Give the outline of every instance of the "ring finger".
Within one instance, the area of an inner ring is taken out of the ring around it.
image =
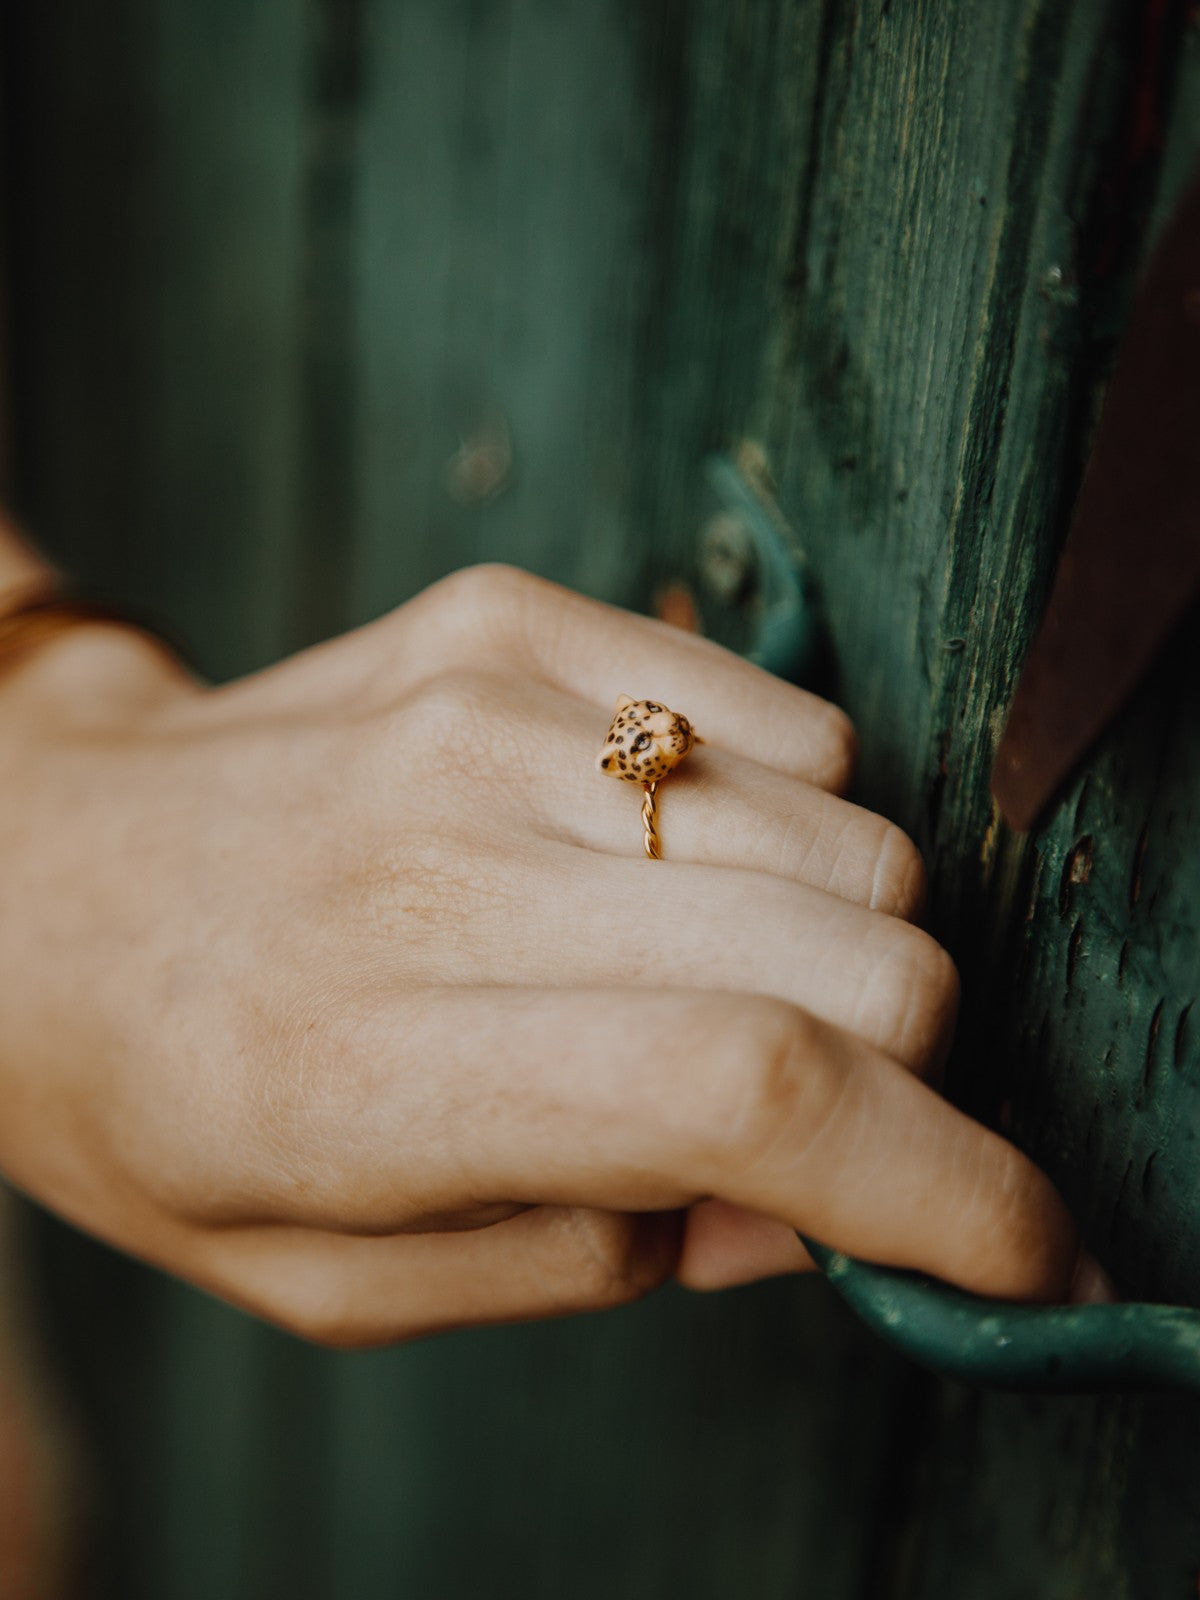
[[[916,847],[896,825],[815,785],[714,741],[698,746],[660,785],[658,800],[664,855],[671,862],[731,866],[791,879],[870,908],[909,919],[918,914],[924,897],[924,867]],[[489,782],[457,790],[469,806],[472,791],[481,797],[483,825],[494,821],[497,785],[508,792],[511,825],[611,856],[642,857],[641,784],[607,777],[595,764],[606,730],[592,706],[560,690],[526,680],[516,692],[509,680],[468,675],[456,691],[471,708],[470,726],[486,730],[491,745],[478,758],[490,768]],[[444,821],[442,796],[431,790],[429,804],[439,807],[439,827]],[[696,713],[698,733],[706,734],[701,707]]]

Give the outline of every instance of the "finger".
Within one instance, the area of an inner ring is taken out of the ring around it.
[[[468,1232],[365,1238],[295,1227],[261,1227],[209,1233],[193,1250],[193,1275],[220,1295],[304,1338],[341,1349],[377,1345],[463,1327],[554,1317],[619,1306],[639,1298],[669,1278],[678,1257],[682,1220],[678,1213],[635,1215],[543,1206],[492,1226]]]
[[[707,745],[695,749],[660,787],[657,802],[672,861],[734,866],[794,879],[874,909],[907,918],[918,915],[925,897],[925,870],[918,850],[900,829],[882,817],[743,754]],[[476,684],[474,692],[491,703],[490,718],[497,724],[508,718],[496,771],[510,784],[514,809],[536,823],[539,832],[625,857],[640,852],[642,786],[612,779],[596,770],[597,733],[575,698],[537,685],[523,694],[517,711],[506,705],[503,689]],[[557,749],[554,782],[545,782],[547,752]]]
[[[619,694],[654,698],[687,715],[704,740],[837,792],[849,784],[856,743],[850,722],[838,708],[759,669],[708,640],[598,602],[512,568],[486,566],[458,572],[422,594],[399,614],[363,631],[354,649],[378,682],[383,665],[392,693],[406,691],[449,666],[503,670],[539,678],[592,704],[605,719],[600,739]]]
[[[407,705],[359,768],[355,791],[370,804],[387,833],[394,832],[398,791],[404,790],[406,806],[427,811],[432,836],[441,837],[457,812],[476,834],[501,827],[503,840],[529,832],[624,856],[639,850],[642,786],[612,779],[596,767],[603,731],[597,713],[573,695],[528,681],[517,687],[504,677],[471,671],[435,679]],[[902,917],[914,917],[923,902],[925,873],[919,853],[902,831],[887,820],[742,754],[707,745],[696,748],[661,786],[658,800],[673,860],[737,866],[785,876]]]
[[[687,1211],[682,1247],[674,1276],[687,1288],[702,1290],[722,1289],[774,1276],[814,1270],[814,1263],[793,1229],[787,1224],[718,1199],[700,1201]]]
[[[710,1196],[725,1199],[871,1260],[933,1272],[978,1292],[1021,1298],[1049,1297],[1066,1287],[1078,1243],[1069,1217],[1048,1180],[1014,1148],[957,1111],[879,1051],[784,1004],[744,996],[663,991],[447,990],[383,1004],[376,1017],[329,1041],[329,1076],[289,1110],[276,1104],[265,1132],[272,1141],[243,1174],[246,1185],[276,1175],[259,1199],[278,1219],[381,1232],[415,1224],[423,1207],[444,1216],[469,1199],[645,1212],[676,1209]]]
[[[452,901],[435,913],[447,923],[447,937],[431,939],[422,965],[405,967],[409,976],[421,982],[569,987],[619,986],[717,989],[783,999],[856,1034],[917,1072],[934,1076],[945,1062],[956,1018],[959,984],[951,958],[924,931],[819,890],[762,873],[644,858],[636,815],[629,820],[638,854],[619,859],[535,841],[509,850],[501,874],[488,856],[475,872],[467,871]],[[372,924],[364,928],[364,958],[376,966],[389,958],[388,936]]]
[[[656,811],[663,850],[672,862],[728,866],[789,879],[885,914],[911,920],[919,916],[925,901],[926,873],[919,851],[899,827],[878,815],[809,784],[715,749],[705,749],[658,788]],[[635,785],[613,782],[603,796],[593,792],[559,821],[561,833],[625,859],[639,852],[641,792]],[[543,792],[539,802],[546,806],[553,797]]]
[[[559,983],[627,983],[632,973],[648,984],[661,983],[665,976],[681,987],[716,988],[783,999],[857,1035],[915,1071],[931,1076],[940,1072],[949,1050],[958,1009],[959,980],[951,958],[927,933],[827,892],[754,871],[605,857],[588,875],[588,891],[596,899],[566,915],[567,897],[543,907],[546,925],[555,930],[552,967]]]
[[[735,867],[792,880],[905,920],[918,916],[925,902],[925,866],[914,844],[895,823],[811,785],[715,749],[702,749],[661,784],[655,801],[663,849],[669,861]],[[611,780],[603,792],[590,784],[585,796],[581,780],[538,793],[538,809],[558,811],[556,832],[572,841],[625,858],[640,852],[642,791],[638,786]]]

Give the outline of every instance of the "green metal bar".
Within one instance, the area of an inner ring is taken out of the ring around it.
[[[1200,1310],[1157,1304],[1034,1306],[982,1299],[919,1276],[860,1262],[801,1235],[802,1241],[837,1292],[878,1335],[913,1360],[941,1374],[986,1387],[1061,1392],[1168,1389],[1200,1393]]]

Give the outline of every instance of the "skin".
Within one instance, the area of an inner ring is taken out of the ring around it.
[[[377,1344],[446,1328],[620,1305],[671,1277],[708,1290],[806,1266],[795,1228],[874,1261],[923,1269],[988,1295],[1051,1300],[1067,1293],[1079,1258],[1076,1232],[1050,1182],[1015,1149],[946,1104],[933,1087],[951,1039],[959,988],[950,957],[912,922],[924,895],[920,856],[894,825],[839,798],[853,770],[854,735],[843,713],[706,642],[501,567],[456,573],[380,621],[223,688],[200,685],[158,644],[119,626],[80,626],[7,666],[0,681],[0,967],[6,978],[0,1029],[0,1168],[38,1200],[111,1242],[303,1336],[333,1345]],[[643,858],[636,796],[594,770],[617,688],[684,710],[706,741],[662,786],[663,862]],[[7,538],[0,587],[17,588],[39,565]]]

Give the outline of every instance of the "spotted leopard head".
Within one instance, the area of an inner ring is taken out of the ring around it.
[[[598,768],[615,777],[638,784],[654,783],[680,762],[696,742],[696,736],[687,718],[671,711],[659,703],[647,700],[636,701],[622,694],[617,700],[616,713],[597,761]]]

